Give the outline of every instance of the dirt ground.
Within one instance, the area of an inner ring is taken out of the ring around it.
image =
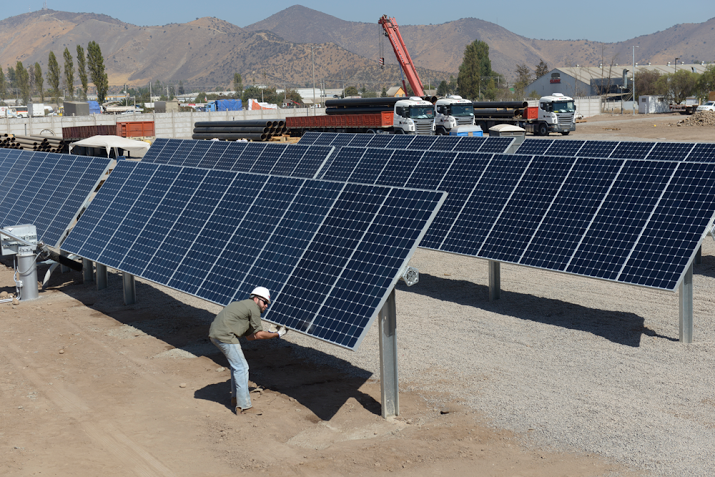
[[[110,272],[109,288],[98,292],[94,283],[82,283],[81,272],[55,272],[38,300],[18,304],[0,303],[0,476],[218,476],[258,474],[270,476],[398,475],[423,477],[439,475],[466,476],[630,476],[643,475],[597,456],[574,453],[564,449],[535,450],[522,445],[520,435],[490,427],[489,416],[480,415],[449,396],[435,396],[417,386],[401,386],[399,417],[385,420],[381,417],[379,376],[358,379],[359,374],[306,362],[299,357],[300,345],[288,342],[253,342],[243,346],[251,369],[254,406],[264,413],[259,416],[234,416],[229,405],[229,375],[225,359],[207,340],[208,326],[219,307],[138,279],[139,304],[123,306],[121,276]],[[715,129],[671,127],[682,117],[677,115],[639,116],[600,116],[579,124],[569,139],[650,139],[715,142]],[[0,292],[14,293],[12,262],[5,257],[0,264]],[[42,278],[48,267],[40,266],[38,276]]]

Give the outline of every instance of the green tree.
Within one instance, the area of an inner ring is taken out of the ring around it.
[[[34,65],[34,70],[35,84],[41,99],[41,103],[45,101],[44,92],[44,79],[42,74],[42,70],[38,61]]]
[[[108,77],[106,73],[100,46],[95,41],[90,41],[87,50],[87,61],[91,79],[97,90],[98,101],[100,104],[104,103],[108,89]]]
[[[465,98],[478,98],[486,89],[489,78],[493,74],[489,57],[489,47],[487,43],[476,39],[475,41],[467,45],[465,49],[463,61],[459,68],[459,72],[457,82],[460,95]]]
[[[696,95],[697,91],[699,74],[683,69],[673,73],[659,76],[656,86],[658,93],[666,97],[667,100],[679,104],[685,101],[687,97]]]
[[[236,98],[240,98],[242,94],[243,90],[243,86],[242,79],[241,75],[238,73],[234,73],[233,80],[233,87],[235,94]]]
[[[657,87],[658,79],[662,76],[660,72],[653,70],[645,70],[643,71],[638,71],[635,75],[635,81],[637,100],[639,96],[655,95],[659,94]]]
[[[16,80],[17,87],[23,102],[26,106],[30,102],[31,96],[31,90],[29,78],[29,74],[23,65],[21,61],[18,61],[15,68]]]
[[[78,75],[82,86],[83,96],[84,101],[87,99],[88,85],[88,78],[86,64],[86,58],[84,49],[81,45],[77,45],[76,49],[77,53],[77,65]]]
[[[74,66],[72,56],[67,46],[63,52],[64,64],[64,78],[65,84],[70,100],[74,99]]]
[[[8,87],[6,78],[4,73],[1,67],[0,68],[0,98],[3,99],[6,97],[7,93],[7,87]]]
[[[704,72],[700,76],[698,80],[697,88],[701,99],[707,99],[709,92],[715,91],[715,65],[711,64],[712,65],[707,66]]]
[[[359,94],[357,88],[354,86],[349,86],[345,88],[343,93],[343,97],[356,96]]]
[[[446,97],[449,93],[448,85],[447,81],[443,80],[442,80],[438,86],[437,91],[437,95],[442,97]]]
[[[516,81],[514,85],[515,93],[515,97],[520,98],[524,97],[524,92],[527,86],[533,82],[533,75],[531,70],[526,64],[522,63],[516,66]]]
[[[535,70],[535,79],[537,79],[547,74],[549,71],[548,65],[542,60],[544,59],[540,59],[540,61]]]
[[[367,90],[362,93],[362,97],[365,98],[374,98],[378,97],[378,93],[375,91],[367,91]]]
[[[178,94],[181,95],[185,94],[184,86],[182,81],[179,82],[178,90]]]
[[[203,92],[202,92],[198,94],[195,100],[196,103],[202,103],[206,102],[206,94]]]
[[[387,91],[386,87],[383,87],[381,92],[381,96],[379,97],[387,97]]]
[[[60,87],[60,68],[55,55],[54,52],[50,51],[48,61],[47,80],[50,87],[50,93],[52,96],[55,103],[59,105]]]

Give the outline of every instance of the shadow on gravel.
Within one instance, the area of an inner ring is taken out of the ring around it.
[[[679,339],[658,334],[644,325],[644,318],[632,313],[590,308],[564,301],[502,290],[500,299],[494,302],[488,302],[488,287],[463,280],[456,280],[420,273],[419,284],[410,288],[400,281],[396,288],[402,291],[419,294],[433,298],[466,306],[470,306],[501,314],[532,321],[590,333],[604,338],[615,343],[638,348],[643,335],[674,341]]]
[[[123,304],[122,279],[120,274],[110,271],[108,278],[108,288],[97,292],[95,283],[83,284],[81,272],[71,271],[63,274],[56,270],[46,288],[57,289],[87,306],[128,326],[122,334],[129,339],[143,332],[174,347],[160,354],[179,352],[190,359],[187,353],[210,359],[218,366],[229,367],[226,358],[208,339],[208,331],[216,313],[183,303],[160,289],[140,280],[136,281],[137,304],[129,306]],[[250,380],[264,389],[277,392],[292,398],[311,411],[321,420],[330,420],[350,398],[354,398],[368,411],[376,415],[381,415],[381,405],[369,395],[359,391],[361,387],[373,374],[327,353],[283,340],[274,340],[249,342],[242,339],[241,344],[250,368]],[[194,393],[196,398],[213,401],[229,407],[230,378],[227,382],[208,385]],[[37,277],[43,278],[48,267],[39,265]]]

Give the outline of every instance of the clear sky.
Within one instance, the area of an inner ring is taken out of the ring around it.
[[[135,25],[161,25],[169,23],[183,23],[207,16],[216,17],[242,27],[262,20],[290,6],[297,4],[349,21],[376,23],[382,14],[395,17],[399,25],[436,24],[472,17],[495,23],[519,35],[537,39],[585,39],[593,41],[616,42],[663,30],[680,23],[701,23],[715,16],[715,0],[643,1],[592,0],[542,2],[531,0],[494,1],[461,0],[439,1],[390,2],[373,0],[354,1],[326,0],[276,0],[268,2],[216,0],[193,1],[185,0],[128,0],[105,2],[94,0],[46,0],[47,8],[60,11],[101,13]],[[5,18],[41,9],[44,5],[42,0],[22,2],[3,0],[0,17]]]

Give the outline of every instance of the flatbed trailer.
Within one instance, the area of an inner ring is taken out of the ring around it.
[[[393,111],[379,111],[381,112],[356,114],[338,114],[314,116],[296,117],[286,117],[286,125],[291,136],[301,136],[307,131],[330,132],[363,133],[394,133],[393,120]]]

